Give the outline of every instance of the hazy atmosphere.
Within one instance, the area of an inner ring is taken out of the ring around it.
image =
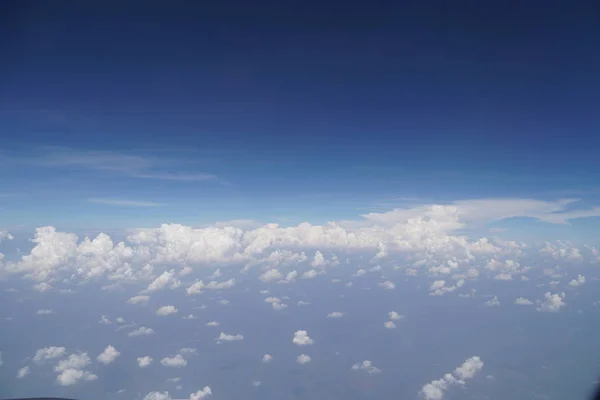
[[[598,161],[600,118],[600,35],[598,10],[588,3],[457,2],[291,3],[113,3],[10,1],[0,4],[0,319],[0,398],[55,396],[84,400],[265,399],[423,399],[427,400],[588,399],[600,373],[600,170]]]

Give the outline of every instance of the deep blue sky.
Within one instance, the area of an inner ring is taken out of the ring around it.
[[[105,198],[166,203],[178,209],[161,209],[162,218],[193,223],[207,219],[264,218],[336,219],[360,213],[359,208],[404,197],[441,201],[463,198],[507,196],[549,198],[572,196],[597,199],[600,110],[600,29],[598,8],[583,2],[460,1],[339,3],[335,2],[189,2],[125,5],[119,3],[23,2],[3,2],[0,77],[0,131],[4,164],[0,171],[4,207],[0,214],[12,224],[56,223],[76,213],[99,216],[117,211],[89,207],[87,198]],[[41,160],[53,151],[46,146],[68,146],[71,156],[96,151],[167,159],[160,173],[211,173],[220,181],[179,181],[106,176],[98,168],[44,167],[23,160]],[[130,209],[127,215],[141,224]]]

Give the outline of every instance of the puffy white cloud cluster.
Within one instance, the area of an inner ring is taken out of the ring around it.
[[[374,366],[370,360],[365,360],[361,363],[357,363],[352,366],[352,370],[363,370],[370,374],[380,373],[381,371],[380,369]]]
[[[303,330],[299,330],[294,333],[294,336],[291,342],[299,346],[313,345],[314,341],[313,339],[309,337],[307,331]]]
[[[536,310],[543,312],[558,312],[562,308],[566,306],[564,299],[566,298],[566,294],[564,292],[558,293],[554,293],[546,292],[544,295],[544,301],[538,299],[539,306]]]
[[[167,390],[164,392],[151,392],[146,395],[142,400],[173,400],[173,399]],[[194,393],[191,393],[188,398],[190,400],[200,400],[212,395],[211,387],[205,386],[204,388]]]
[[[450,387],[458,385],[465,385],[465,381],[474,377],[476,373],[482,369],[484,364],[480,357],[474,356],[464,361],[463,364],[456,368],[453,373],[446,373],[442,378],[433,381],[424,385],[421,391],[422,396],[427,400],[440,400],[444,397],[445,393]]]
[[[217,342],[221,342],[226,341],[224,342],[235,341],[240,341],[244,339],[244,336],[240,334],[228,334],[224,332],[221,332],[219,336],[215,339]]]
[[[90,357],[85,353],[72,353],[69,357],[58,362],[54,369],[58,374],[57,379],[57,383],[63,386],[68,386],[73,385],[81,381],[89,381],[98,379],[98,376],[84,369],[91,363]]]
[[[527,270],[517,260],[528,249],[524,243],[487,238],[473,239],[457,234],[458,229],[516,216],[530,216],[552,223],[562,223],[579,216],[564,210],[573,200],[549,202],[524,199],[487,199],[458,201],[448,205],[428,205],[363,215],[361,220],[334,222],[323,225],[304,223],[289,228],[270,223],[258,228],[215,225],[211,227],[197,228],[175,224],[165,224],[157,228],[135,230],[125,241],[116,243],[105,233],[81,240],[73,233],[61,232],[50,226],[38,228],[33,239],[34,248],[17,261],[0,263],[0,267],[5,273],[17,274],[37,281],[39,290],[50,290],[52,282],[104,279],[114,283],[146,282],[148,293],[181,286],[180,277],[189,274],[196,267],[232,264],[241,265],[244,269],[259,268],[263,282],[291,283],[299,277],[307,279],[315,278],[327,269],[341,263],[338,255],[353,252],[368,255],[379,262],[401,254],[412,274],[420,271],[431,276],[448,275],[461,279],[475,277],[482,265],[498,279],[508,280]],[[584,252],[568,242],[546,243],[541,252],[554,259],[581,261]],[[223,282],[212,281],[207,284],[199,280],[187,289],[189,294],[197,294],[203,289],[225,289],[234,285],[236,280],[231,279]],[[133,305],[145,302],[142,296],[130,299]],[[299,264],[307,264],[304,272],[293,268]],[[393,284],[385,280],[383,288],[392,288]],[[312,259],[306,256],[308,251],[314,251]],[[215,280],[221,272],[210,277]],[[172,268],[179,265],[179,271]]]

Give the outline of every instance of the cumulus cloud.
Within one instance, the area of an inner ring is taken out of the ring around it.
[[[120,352],[114,347],[110,345],[108,345],[104,350],[102,353],[97,356],[97,361],[104,364],[109,364],[113,362],[120,354]]]
[[[266,363],[270,362],[272,360],[272,356],[268,354],[265,354],[262,359],[263,362]]]
[[[342,312],[332,312],[327,315],[327,318],[340,318],[344,316],[344,313]]]
[[[174,289],[178,288],[181,284],[180,280],[176,278],[175,269],[168,270],[170,271],[165,271],[147,286],[146,292],[153,292],[161,290],[167,287]]]
[[[489,300],[484,303],[484,306],[489,307],[496,307],[501,305],[497,296],[494,296],[493,298]]]
[[[215,321],[211,321],[207,323],[206,322],[206,326],[211,326],[215,327],[220,325],[219,322]]]
[[[291,342],[299,346],[313,345],[314,341],[313,339],[309,337],[307,331],[303,330],[299,330],[294,333],[294,336]]]
[[[17,378],[20,379],[24,378],[25,376],[29,375],[30,371],[30,367],[28,366],[26,366],[18,370],[17,374]]]
[[[176,307],[171,305],[166,305],[168,306],[163,306],[158,309],[157,308],[156,315],[161,316],[166,316],[174,314],[178,312],[177,308]]]
[[[574,287],[576,287],[584,284],[586,280],[584,276],[580,275],[578,275],[578,277],[574,279],[569,282],[569,286]]]
[[[222,332],[221,332],[219,336],[215,339],[219,342],[224,341],[240,341],[244,339],[244,336],[240,334],[229,334]]]
[[[456,368],[454,372],[445,374],[442,378],[433,381],[424,385],[420,393],[427,400],[441,400],[444,396],[446,391],[453,386],[465,385],[467,379],[471,379],[474,375],[482,369],[484,364],[479,357],[475,356],[468,359],[460,366]]]
[[[305,354],[302,354],[298,356],[296,360],[298,364],[305,364],[311,361],[311,357]]]
[[[148,303],[150,297],[146,295],[137,295],[139,296],[134,296],[129,299],[128,302],[130,304],[140,304],[140,305]]]
[[[458,201],[443,205],[424,205],[381,213],[364,214],[359,220],[334,222],[323,225],[304,223],[289,228],[270,223],[261,227],[215,226],[196,228],[175,224],[164,224],[157,228],[135,230],[123,241],[116,243],[106,234],[102,233],[93,238],[84,237],[82,241],[73,233],[61,232],[50,226],[36,228],[32,250],[15,261],[3,262],[0,267],[5,273],[15,274],[44,283],[56,278],[64,278],[70,282],[103,279],[113,284],[146,282],[150,291],[176,286],[178,280],[167,267],[171,265],[201,265],[213,268],[214,264],[244,264],[245,268],[260,267],[262,281],[289,282],[295,279],[294,275],[285,276],[278,268],[308,261],[318,273],[324,272],[323,266],[340,262],[334,255],[328,262],[322,252],[337,251],[349,252],[354,251],[369,252],[378,260],[393,254],[405,254],[415,261],[409,270],[427,274],[472,276],[478,273],[476,265],[485,265],[492,258],[498,266],[494,275],[500,278],[514,277],[523,271],[512,258],[521,256],[528,247],[518,242],[484,238],[473,240],[458,234],[459,230],[471,225],[517,216],[529,216],[551,223],[565,223],[571,219],[600,214],[600,209],[567,211],[566,207],[574,200],[543,201],[527,199],[481,199]],[[568,242],[546,243],[541,254],[562,260],[581,261],[584,253]],[[312,261],[307,260],[304,251],[315,251]],[[200,286],[189,289],[189,293],[199,293]],[[314,272],[307,272],[306,277],[314,276]]]
[[[393,321],[389,320],[391,321],[387,321],[384,323],[384,327],[388,329],[392,329],[396,328],[396,324]]]
[[[51,346],[36,350],[33,360],[35,363],[40,365],[46,362],[46,361],[56,359],[62,357],[66,352],[66,347]]]
[[[390,290],[395,289],[396,285],[392,282],[388,280],[384,281],[377,284],[387,290]]]
[[[186,366],[187,365],[187,361],[179,354],[176,355],[172,357],[167,357],[163,358],[160,362],[163,366],[167,367],[176,368],[181,368]]]
[[[520,305],[533,305],[534,303],[530,300],[526,298],[520,297],[515,300],[515,304]]]
[[[128,336],[132,337],[145,335],[149,335],[154,334],[154,330],[151,328],[149,328],[142,326],[130,332],[129,331]]]
[[[152,363],[153,359],[152,357],[148,356],[142,356],[144,357],[139,357],[137,358],[137,362],[140,368],[144,368],[149,366]]]
[[[63,386],[70,386],[78,383],[81,381],[89,381],[99,379],[96,375],[84,369],[92,362],[87,354],[88,353],[72,353],[69,357],[58,362],[54,369],[54,370],[60,374],[57,377],[57,383]]]
[[[374,366],[373,367],[372,361],[368,360],[365,360],[361,363],[357,363],[352,366],[352,370],[363,370],[365,371],[369,374],[374,374],[379,373],[382,371],[380,369]]]
[[[553,294],[547,291],[544,295],[544,301],[538,299],[539,308],[538,306],[537,311],[544,312],[558,312],[562,308],[566,306],[564,299],[566,298],[566,294],[564,292],[558,293]]]
[[[53,310],[49,309],[41,309],[36,312],[37,315],[51,315],[56,313]]]
[[[430,291],[429,296],[441,296],[447,293],[450,293],[463,286],[465,282],[463,278],[455,284],[447,287],[445,280],[437,280],[432,283],[429,289]]]
[[[401,315],[394,311],[390,311],[388,314],[389,319],[392,320],[399,320],[403,318],[404,316]]]

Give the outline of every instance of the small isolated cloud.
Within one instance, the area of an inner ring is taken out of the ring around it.
[[[581,275],[578,275],[578,277],[574,279],[569,282],[569,286],[574,287],[576,287],[584,284],[586,281],[585,277]]]
[[[104,350],[102,353],[97,356],[97,361],[106,365],[112,363],[120,354],[120,353],[116,348],[111,345],[108,345]]]
[[[167,306],[160,307],[156,312],[156,315],[161,316],[166,316],[174,314],[178,312],[178,311],[176,307],[171,305],[167,305]]]
[[[390,311],[388,314],[389,319],[392,320],[399,320],[405,317],[401,315],[394,311]]]
[[[138,304],[140,305],[147,304],[150,298],[149,296],[145,295],[137,295],[139,296],[134,296],[130,298],[127,302],[130,304],[136,305]]]
[[[534,303],[530,300],[526,298],[520,297],[515,300],[515,304],[520,305],[533,305]]]
[[[566,297],[565,292],[553,294],[547,291],[544,295],[544,301],[537,299],[539,306],[536,311],[545,312],[557,312],[566,305],[564,301]]]
[[[305,354],[302,354],[298,356],[296,360],[298,364],[305,364],[311,361],[311,357]]]
[[[17,377],[19,379],[21,379],[28,375],[30,372],[30,367],[28,366],[26,366],[18,370]]]
[[[361,363],[357,363],[352,366],[352,370],[363,370],[370,374],[380,373],[381,371],[380,369],[374,366],[373,367],[372,361],[368,360],[365,360]]]
[[[272,360],[272,356],[268,354],[265,354],[262,359],[262,360],[264,363],[268,363]]]
[[[206,326],[210,326],[215,327],[220,325],[219,322],[215,321],[211,321],[207,323],[206,322]]]
[[[386,281],[378,283],[378,285],[387,290],[390,290],[395,289],[396,285],[392,282],[388,280],[386,280]]]
[[[392,329],[396,328],[396,324],[393,321],[389,320],[391,321],[387,321],[384,323],[384,327],[388,329]]]
[[[294,333],[294,336],[292,342],[297,345],[300,346],[312,345],[315,341],[313,339],[309,337],[307,331],[303,330],[299,330]]]
[[[137,358],[137,362],[140,368],[145,368],[152,364],[153,358],[149,356],[145,356],[143,357],[139,357]]]
[[[176,355],[172,357],[167,357],[163,358],[160,362],[163,366],[173,368],[181,368],[186,366],[187,365],[187,361],[179,354]]]
[[[495,296],[490,300],[486,301],[484,304],[484,306],[489,307],[495,307],[500,306],[500,303],[497,296]]]
[[[101,324],[105,324],[107,325],[112,323],[109,318],[104,315],[103,314],[98,322]]]
[[[226,341],[240,341],[244,339],[244,336],[240,334],[229,334],[222,332],[221,332],[219,336],[215,339],[219,342]]]
[[[327,318],[339,318],[343,317],[345,313],[341,312],[332,312],[327,315]]]
[[[49,309],[41,309],[36,312],[37,315],[51,315],[56,313],[53,310]]]
[[[137,329],[127,334],[131,337],[146,335],[150,335],[155,333],[153,329],[142,326]]]
[[[89,198],[88,202],[105,205],[111,206],[124,207],[155,207],[164,206],[164,204],[155,202],[142,201],[128,200],[120,199],[98,198]]]
[[[188,315],[181,317],[185,320],[194,320],[198,318],[196,316],[192,314],[188,314]]]

